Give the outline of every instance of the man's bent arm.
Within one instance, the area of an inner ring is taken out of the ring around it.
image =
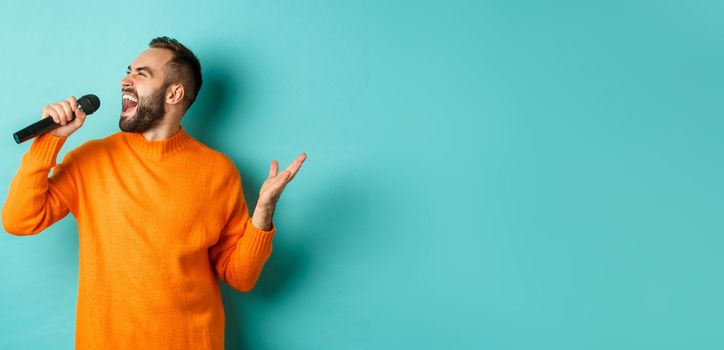
[[[48,133],[39,136],[35,139],[27,153],[23,156],[19,170],[11,182],[7,197],[2,209],[2,221],[3,227],[7,232],[17,235],[30,235],[38,233],[64,217],[68,214],[70,210],[66,201],[62,196],[59,190],[49,180],[48,175],[51,168],[55,167],[53,177],[67,177],[66,160],[69,156],[67,155],[63,163],[56,166],[56,156],[68,137],[55,136]]]
[[[270,230],[263,230],[254,226],[248,212],[242,189],[240,178],[235,174],[230,185],[231,200],[229,205],[233,208],[229,220],[222,231],[218,242],[208,250],[211,262],[219,277],[235,289],[242,292],[248,292],[252,290],[256,283],[265,264],[272,252],[272,241],[277,228],[272,222]]]

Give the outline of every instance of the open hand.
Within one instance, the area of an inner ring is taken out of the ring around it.
[[[257,207],[270,208],[274,208],[284,188],[295,176],[306,158],[306,153],[302,152],[285,170],[278,174],[278,163],[276,160],[272,160],[270,168],[269,176],[262,185],[258,202]]]

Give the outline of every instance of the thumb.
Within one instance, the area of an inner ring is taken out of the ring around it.
[[[75,114],[76,116],[73,122],[76,126],[77,127],[81,127],[84,122],[87,115],[79,109],[76,109]]]

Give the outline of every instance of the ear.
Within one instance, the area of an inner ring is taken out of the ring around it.
[[[185,93],[184,88],[182,84],[172,84],[167,89],[165,102],[169,104],[176,104],[180,103],[183,99]]]

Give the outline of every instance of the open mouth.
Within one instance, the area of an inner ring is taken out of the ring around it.
[[[136,107],[138,103],[138,100],[136,96],[129,94],[123,94],[122,99],[122,114],[126,114],[134,112]]]

